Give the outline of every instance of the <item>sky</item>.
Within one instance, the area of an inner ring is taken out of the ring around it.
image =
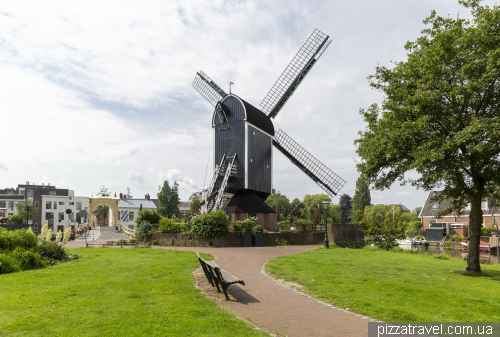
[[[353,196],[358,175],[356,168],[357,155],[354,141],[365,125],[358,111],[382,100],[384,95],[370,88],[368,79],[378,65],[391,67],[391,61],[406,60],[405,42],[417,39],[425,27],[421,21],[435,9],[440,16],[470,17],[470,13],[455,0],[249,1],[120,1],[13,1],[1,3],[0,12],[0,136],[2,147],[0,158],[0,188],[14,187],[27,181],[38,184],[44,183],[74,190],[80,196],[96,195],[104,184],[111,192],[125,192],[128,186],[133,196],[141,198],[146,194],[156,197],[159,185],[165,180],[178,182],[181,200],[187,200],[190,194],[209,184],[213,169],[211,120],[213,108],[191,85],[197,71],[202,70],[225,90],[234,81],[231,91],[257,107],[313,30],[318,29],[331,37],[332,43],[274,121],[275,129],[281,129],[347,182],[341,192]],[[275,149],[273,179],[274,187],[291,199],[324,191]],[[412,209],[422,205],[428,192],[395,183],[389,190],[371,190],[372,204],[401,203]],[[494,0],[482,2],[493,6]]]

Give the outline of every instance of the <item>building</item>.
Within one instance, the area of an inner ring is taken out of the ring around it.
[[[86,197],[75,197],[73,190],[57,188],[48,184],[37,185],[26,182],[26,184],[18,184],[17,188],[10,188],[0,189],[0,216],[10,216],[17,213],[15,204],[19,202],[24,203],[27,199],[32,201],[38,210],[37,216],[34,220],[30,220],[28,223],[37,235],[41,230],[41,226],[46,223],[55,235],[59,229],[63,231],[69,226],[74,227],[78,225],[78,220],[84,221],[77,218],[76,212],[81,209],[88,209],[88,201]],[[71,210],[71,214],[68,217],[67,210]]]
[[[136,219],[139,212],[144,209],[152,209],[156,211],[157,207],[153,201],[149,199],[121,199],[118,203],[118,209],[120,218],[119,222],[130,229],[134,229],[136,225]]]
[[[447,215],[441,217],[437,217],[437,214],[449,208],[447,200],[440,202],[435,202],[430,200],[440,193],[439,191],[430,191],[428,194],[420,212],[419,217],[423,224],[424,231],[428,228],[442,228],[446,229],[446,233],[452,235],[456,234],[462,236],[468,236],[469,232],[469,225],[470,203],[466,208],[460,212],[453,210]],[[483,227],[490,228],[494,226],[498,226],[497,224],[500,219],[500,208],[492,203],[492,199],[487,199],[482,202],[483,220]]]

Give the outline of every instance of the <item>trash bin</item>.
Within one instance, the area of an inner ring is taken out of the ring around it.
[[[242,231],[242,247],[251,247],[252,245],[252,232],[246,232]]]
[[[258,231],[254,231],[254,246],[257,247],[263,247],[263,232]]]

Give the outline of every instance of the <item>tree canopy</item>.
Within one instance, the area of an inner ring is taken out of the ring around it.
[[[16,203],[17,217],[12,216],[11,219],[13,223],[15,223],[19,222],[19,218],[23,219],[22,223],[26,223],[26,220],[35,220],[38,214],[38,209],[35,205],[33,200],[29,199],[21,202]],[[29,211],[25,208],[28,206],[29,207]]]
[[[351,219],[352,211],[352,198],[347,194],[342,194],[340,197],[339,204],[341,211],[341,223],[350,223]]]
[[[295,205],[293,207],[289,200],[285,195],[280,193],[278,199],[278,221],[280,221],[284,219],[292,210]],[[269,195],[265,202],[268,206],[274,210],[276,210],[277,193],[272,193],[274,194]]]
[[[180,199],[178,193],[178,184],[176,181],[170,188],[169,182],[165,179],[163,186],[159,186],[159,193],[157,194],[159,201],[159,207],[158,211],[162,216],[170,218],[174,216],[177,217],[179,216],[179,207]]]
[[[352,214],[351,219],[354,224],[358,224],[362,217],[362,213],[366,207],[371,205],[371,198],[369,186],[365,179],[361,175],[356,182],[356,187],[354,196],[352,200]]]
[[[381,107],[375,104],[360,112],[368,125],[355,142],[361,160],[357,165],[358,171],[377,189],[388,189],[396,180],[427,190],[442,188],[439,199],[448,199],[449,208],[442,211],[442,215],[454,210],[461,212],[470,201],[470,249],[468,257],[467,271],[480,274],[479,248],[482,220],[481,201],[486,197],[500,198],[500,161],[500,80],[500,6],[480,6],[480,0],[458,1],[472,12],[472,20],[438,16],[434,10],[424,22],[428,27],[417,40],[406,44],[407,61],[395,62],[391,69],[383,66],[376,67],[375,75],[369,77],[372,87],[384,93],[384,98]],[[404,174],[413,170],[418,173],[418,177],[409,177]]]

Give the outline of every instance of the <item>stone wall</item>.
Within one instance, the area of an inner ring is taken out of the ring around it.
[[[352,224],[328,224],[328,235],[330,246],[336,243],[340,243],[348,241],[358,242],[362,242],[364,239],[364,234],[362,230],[361,226]]]
[[[227,235],[228,236],[208,239],[195,239],[189,240],[180,233],[153,233],[153,240],[158,240],[159,244],[165,246],[183,246],[204,247],[208,246],[221,247],[241,247],[241,233],[237,232],[232,232]],[[311,245],[321,243],[324,241],[324,232],[308,233],[276,233],[264,233],[263,238],[264,246],[272,246],[281,244],[298,245]]]

